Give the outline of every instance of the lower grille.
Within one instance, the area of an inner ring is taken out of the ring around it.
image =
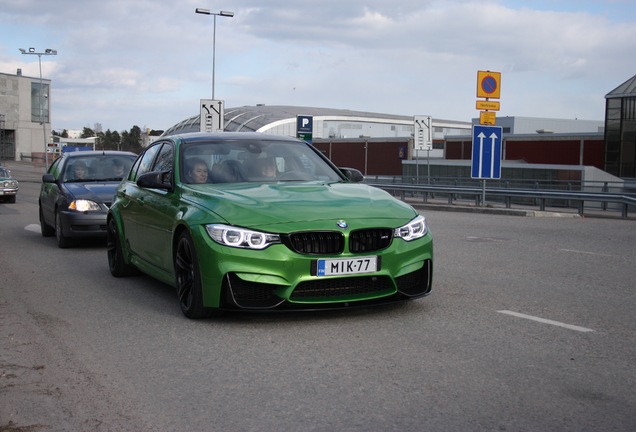
[[[405,295],[411,297],[415,297],[425,295],[431,291],[432,271],[432,260],[426,260],[422,269],[396,278],[398,290]]]
[[[389,294],[395,290],[390,278],[386,276],[367,276],[363,277],[344,278],[334,279],[321,279],[312,281],[304,282],[298,285],[292,294],[290,300],[318,300],[322,299],[355,296],[373,295],[382,294]]]
[[[277,285],[260,283],[245,281],[233,274],[228,274],[225,283],[229,297],[228,301],[242,308],[263,309],[272,308],[283,302],[283,299],[275,295],[275,290],[280,287]]]

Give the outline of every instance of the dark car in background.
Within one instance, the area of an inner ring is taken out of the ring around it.
[[[135,153],[118,151],[79,151],[66,153],[61,157],[55,160],[46,173],[42,177],[42,184],[39,199],[39,216],[42,235],[46,237],[55,235],[59,248],[65,248],[72,244],[73,239],[91,237],[106,237],[106,216],[113,199],[114,193],[121,180],[127,175],[136,157]]]
[[[16,197],[18,190],[18,181],[12,177],[10,171],[4,167],[0,167],[0,201],[12,203],[16,203]]]

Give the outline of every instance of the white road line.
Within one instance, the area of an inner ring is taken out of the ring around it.
[[[598,256],[612,257],[616,257],[616,255],[606,254],[593,252],[577,250],[565,249],[558,249],[561,251],[565,252],[569,252],[583,254]]]
[[[33,232],[40,233],[41,229],[39,224],[30,224],[24,227],[25,230]]]
[[[509,315],[534,321],[538,322],[557,326],[581,332],[594,332],[595,330],[583,327],[568,324],[560,322],[533,316],[506,310],[499,310],[498,313]]]

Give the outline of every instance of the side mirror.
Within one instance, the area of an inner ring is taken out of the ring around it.
[[[364,178],[363,174],[358,170],[353,168],[339,168],[340,170],[349,181],[354,182],[361,182],[365,179]]]
[[[136,182],[138,186],[143,188],[158,189],[162,189],[168,191],[173,191],[174,188],[171,179],[171,171],[155,171],[141,175]]]
[[[54,183],[56,182],[55,178],[53,174],[47,174],[49,173],[42,175],[42,182],[45,183]]]

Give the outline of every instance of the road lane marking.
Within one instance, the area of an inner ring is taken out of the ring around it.
[[[586,251],[567,249],[558,249],[561,251],[565,252],[569,252],[597,256],[614,257],[618,257],[615,255],[608,254],[593,252]]]
[[[538,317],[515,312],[506,310],[499,310],[498,313],[514,316],[520,318],[526,319],[542,323],[561,327],[581,332],[594,332],[595,330],[587,328],[551,320]]]
[[[28,231],[40,233],[41,229],[41,228],[39,224],[30,224],[26,226],[25,227],[24,229]]]

